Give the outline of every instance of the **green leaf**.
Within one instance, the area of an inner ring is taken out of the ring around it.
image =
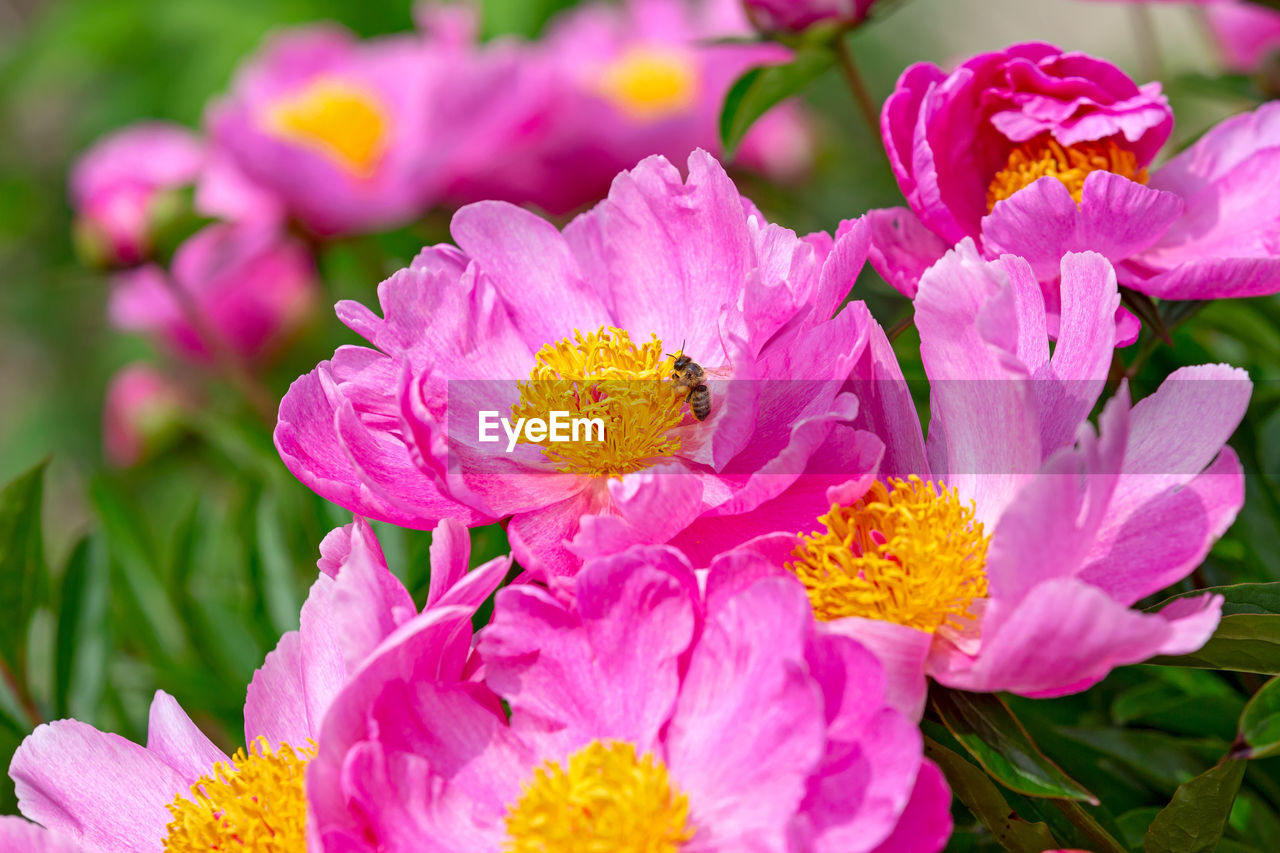
[[[791,96],[798,94],[835,64],[836,54],[829,46],[811,45],[796,51],[793,60],[787,64],[756,67],[748,71],[737,80],[727,94],[720,118],[720,134],[726,159],[731,159],[753,124],[771,108]]]
[[[43,479],[48,460],[44,460],[11,481],[0,492],[0,614],[4,615],[0,629],[0,656],[13,673],[20,677],[25,668],[25,652],[27,628],[41,590],[46,586],[43,576],[44,572],[41,504],[43,491]]]
[[[1117,696],[1111,707],[1111,719],[1118,726],[1143,725],[1168,731],[1196,736],[1210,735],[1227,740],[1235,737],[1235,723],[1244,708],[1244,700],[1239,694],[1220,683],[1206,682],[1204,690],[1188,689],[1188,685],[1162,680],[1152,680],[1126,690]],[[1216,673],[1187,669],[1163,668],[1146,671],[1216,679]]]
[[[1246,769],[1246,761],[1229,758],[1178,787],[1171,801],[1154,819],[1145,836],[1143,848],[1146,853],[1209,853],[1217,849]]]
[[[1170,794],[1181,784],[1191,779],[1209,762],[1216,760],[1227,748],[1227,742],[1214,740],[1179,738],[1160,732],[1118,728],[1061,727],[1058,731],[1063,737],[1084,745],[1126,768],[1154,789],[1166,795]]]
[[[993,777],[1013,790],[1030,796],[1082,800],[1098,805],[1097,798],[1068,776],[1040,751],[1021,724],[1001,699],[993,694],[977,694],[951,690],[935,684],[930,691],[931,705],[949,731],[979,763]]]
[[[1280,615],[1243,612],[1223,617],[1210,640],[1198,651],[1182,656],[1156,656],[1145,663],[1155,665],[1227,670],[1275,675],[1280,674]]]
[[[1083,840],[1074,843],[1085,845],[1094,853],[1126,853],[1125,847],[1103,827],[1101,823],[1078,801],[1062,799],[1052,799],[1045,801],[1062,813],[1076,834]]]
[[[1032,823],[1018,817],[998,788],[982,770],[958,754],[926,736],[925,741],[925,755],[941,768],[953,794],[983,823],[1005,850],[1015,853],[1039,853],[1059,846],[1047,825],[1041,822]]]
[[[295,583],[295,568],[282,532],[286,517],[279,511],[280,503],[278,496],[269,489],[264,491],[257,505],[255,517],[257,548],[262,570],[262,585],[267,611],[277,632],[282,633],[297,628],[301,603],[298,599]]]
[[[105,682],[108,653],[105,624],[109,598],[109,563],[104,544],[100,539],[85,537],[74,549],[62,577],[54,665],[54,710],[57,717],[71,716],[86,720],[96,711]]]
[[[120,588],[125,594],[125,599],[136,619],[129,627],[140,630],[144,642],[158,658],[179,658],[190,649],[184,625],[155,569],[157,563],[135,518],[128,510],[130,503],[106,478],[98,477],[90,485],[90,497],[101,521],[109,544],[113,568],[118,571]]]
[[[1156,612],[1175,600],[1200,596],[1210,593],[1224,596],[1223,616],[1244,614],[1267,615],[1280,615],[1280,581],[1267,583],[1247,583],[1210,587],[1191,591],[1172,596],[1148,608],[1144,612]]]
[[[1280,754],[1280,678],[1272,678],[1248,702],[1239,718],[1238,735],[1231,757],[1241,759],[1270,757]]]

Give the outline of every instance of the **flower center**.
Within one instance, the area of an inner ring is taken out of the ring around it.
[[[985,561],[989,541],[975,515],[974,503],[962,504],[955,490],[913,477],[908,480],[892,479],[888,485],[877,482],[852,508],[834,504],[829,514],[819,519],[826,529],[802,538],[794,554],[797,561],[786,566],[805,584],[816,617],[825,621],[851,616],[878,619],[932,632],[948,624],[962,628],[974,600],[987,597]]]
[[[697,95],[698,81],[697,69],[691,57],[685,52],[650,47],[631,49],[605,68],[598,84],[600,92],[621,111],[634,119],[645,121],[655,121],[680,113],[692,105]]]
[[[557,440],[552,430],[541,440],[530,440],[527,431],[522,432],[521,443],[539,444],[561,472],[616,477],[648,467],[680,451],[680,439],[667,434],[683,420],[683,396],[669,378],[673,370],[673,359],[665,355],[657,337],[637,347],[624,330],[603,327],[585,337],[576,329],[573,336],[545,346],[539,351],[528,382],[519,383],[520,400],[512,409],[512,420],[538,418],[552,425],[552,413],[563,414],[570,440]]]
[[[1019,145],[1010,152],[1005,168],[998,172],[989,184],[987,196],[988,212],[999,202],[1042,177],[1049,176],[1055,177],[1067,187],[1077,204],[1081,202],[1084,183],[1088,174],[1095,171],[1109,171],[1144,185],[1149,177],[1145,168],[1139,168],[1136,155],[1111,139],[1083,142],[1065,148],[1050,136],[1042,135]]]
[[[268,130],[280,138],[314,149],[356,176],[368,178],[374,173],[386,149],[390,122],[380,98],[363,87],[338,79],[323,77],[315,80],[301,91],[278,100],[268,110],[266,120]]]
[[[189,853],[213,851],[253,851],[257,853],[303,853],[306,848],[306,805],[303,783],[305,765],[314,753],[313,748],[297,751],[285,743],[276,751],[271,750],[264,739],[260,738],[248,749],[237,752],[230,765],[220,762],[215,764],[210,775],[203,776],[192,785],[190,799],[178,795],[168,807],[173,819],[168,825],[163,849],[168,853]]]
[[[597,740],[568,757],[568,770],[551,760],[536,768],[532,779],[524,785],[520,798],[508,808],[506,820],[507,837],[504,853],[593,853],[604,850],[613,853],[674,853],[695,834],[690,824],[688,798],[670,783],[666,767],[649,753],[638,759],[633,744],[620,742],[605,743]]]

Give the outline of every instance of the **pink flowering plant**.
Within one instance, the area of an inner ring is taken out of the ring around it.
[[[1272,851],[1279,819],[1280,625],[1280,393],[1280,136],[1273,0],[934,5],[908,0],[427,0],[407,5],[244,4],[0,5],[0,267],[7,272],[0,324],[0,757],[0,851],[68,853],[431,853],[835,853]]]

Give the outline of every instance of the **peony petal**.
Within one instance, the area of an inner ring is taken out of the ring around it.
[[[880,469],[882,477],[906,477],[914,474],[930,479],[924,436],[911,391],[898,363],[891,345],[880,326],[873,323],[869,329],[867,345],[855,370],[851,387],[859,402],[858,418],[852,424],[859,429],[894,439],[886,443]]]
[[[66,837],[16,816],[0,816],[0,848],[11,853],[96,853],[93,849],[84,846]]]
[[[576,328],[585,331],[613,324],[598,293],[586,282],[568,244],[553,224],[530,212],[505,202],[485,201],[463,207],[452,217],[451,232],[459,247],[482,268],[510,310],[513,322],[532,351],[571,335]]]
[[[1037,381],[1036,388],[1040,403],[1042,453],[1048,454],[1071,443],[1078,426],[1087,419],[1104,387],[1113,359],[1117,333],[1115,317],[1120,304],[1114,269],[1101,255],[1087,252],[1065,255],[1061,261],[1061,304],[1057,343],[1046,375],[1033,373]]]
[[[430,527],[441,517],[456,517],[479,520],[476,512],[444,497],[423,472],[403,464],[407,454],[403,446],[393,447],[388,439],[377,442],[367,430],[352,420],[355,416],[351,406],[340,397],[329,373],[331,362],[322,362],[319,367],[294,382],[282,401],[279,418],[274,435],[276,447],[289,470],[305,485],[322,496],[357,514],[413,528]],[[391,489],[370,487],[343,439],[343,433],[356,440],[363,459],[384,475],[389,465],[374,462],[374,456],[385,450],[402,463],[389,476],[405,478]],[[411,490],[422,503],[415,507],[400,499],[388,499],[387,494],[401,489]]]
[[[987,341],[978,318],[984,308],[1011,284],[999,265],[984,262],[967,239],[929,270],[922,280],[916,302],[916,318],[921,338],[921,356],[931,384],[931,420],[928,447],[933,478],[959,490],[960,495],[975,500],[979,519],[988,524],[998,518],[1024,478],[1039,468],[1042,459],[1038,407],[1026,367],[1016,361],[1016,353]],[[998,443],[989,440],[993,432],[1003,437]],[[1004,346],[1014,345],[1018,336],[1011,336]],[[1008,317],[1017,316],[1008,302]]]
[[[792,578],[768,578],[733,596],[713,613],[692,656],[666,739],[667,763],[676,785],[689,796],[691,819],[699,829],[690,850],[784,849],[789,826],[804,795],[806,781],[823,757],[825,723],[823,705],[804,669],[804,648],[812,617],[802,586]]]
[[[147,750],[162,760],[184,777],[192,781],[209,773],[215,763],[229,761],[228,757],[210,741],[194,723],[173,697],[163,691],[157,690],[150,708],[148,730]]]
[[[622,326],[644,340],[652,333],[669,348],[684,342],[686,350],[710,367],[726,363],[728,355],[720,341],[721,315],[728,306],[736,304],[747,277],[752,249],[742,197],[719,163],[701,149],[688,157],[689,178],[686,183],[673,165],[662,157],[650,157],[615,179],[604,210],[603,237],[610,253],[610,293],[615,317]],[[672,304],[680,305],[680,311],[669,310]]]
[[[444,594],[467,574],[471,550],[470,534],[466,527],[453,519],[443,519],[433,531],[429,552],[430,560],[429,590],[426,606],[430,607],[439,601]]]
[[[299,748],[318,736],[325,712],[345,681],[348,671],[344,661],[340,635],[333,609],[333,599],[336,582],[322,575],[313,585],[301,611],[300,630],[284,634],[276,648],[266,656],[262,667],[256,671],[247,691],[244,711],[246,743],[265,736],[274,748],[283,743]]]
[[[917,725],[893,709],[881,708],[867,722],[861,739],[855,744],[848,744],[843,752],[833,745],[828,747],[828,757],[822,770],[811,779],[803,815],[814,836],[813,849],[821,852],[867,853],[893,832],[910,800],[914,782],[921,768],[922,735]]]
[[[416,606],[401,581],[393,575],[387,567],[374,533],[363,519],[350,527],[350,544],[347,556],[337,573],[331,595],[332,626],[325,626],[319,630],[333,630],[340,644],[346,671],[354,671],[367,656],[392,632],[417,614]]]
[[[107,853],[160,853],[171,815],[166,807],[193,782],[146,749],[116,735],[104,733],[76,720],[62,720],[38,726],[16,751],[8,771],[15,784],[20,809],[24,816],[89,847]]]
[[[953,829],[953,822],[950,809],[951,793],[942,771],[932,762],[925,758],[921,765],[909,803],[902,813],[892,834],[873,853],[936,853],[945,847]]]
[[[1090,173],[1085,180],[1081,203],[1077,205],[1064,184],[1054,177],[1044,177],[997,203],[982,221],[983,246],[988,253],[1020,255],[1030,263],[1039,278],[1050,280],[1057,276],[1061,257],[1071,252],[1094,251],[1117,263],[1153,247],[1183,212],[1184,200],[1175,193],[1156,190],[1104,170]]]
[[[612,504],[611,511],[583,517],[578,531],[569,545],[569,550],[582,559],[618,553],[634,545],[664,544],[694,521],[704,510],[702,478],[692,474],[679,464],[668,464],[625,475],[619,479],[609,479],[607,487]]]
[[[481,633],[478,649],[486,663],[486,681],[512,708],[512,725],[516,732],[553,730],[558,755],[598,738],[617,739],[634,743],[640,751],[652,751],[673,709],[679,684],[677,662],[692,642],[695,625],[697,585],[688,566],[669,548],[638,549],[593,562],[576,577],[577,606],[571,611],[544,592],[530,586],[510,587],[499,593],[491,624]]]
[[[1280,112],[1275,104],[1267,104],[1254,111],[1221,122],[1153,175],[1151,187],[1179,194],[1186,202],[1186,212],[1169,230],[1162,240],[1140,258],[1141,279],[1135,286],[1155,296],[1170,299],[1197,299],[1250,296],[1276,292],[1280,287],[1280,248],[1275,239],[1276,224],[1280,221],[1280,146],[1277,142]]]
[[[1034,697],[1058,696],[1083,690],[1102,679],[1115,667],[1139,662],[1173,648],[1185,653],[1193,650],[1210,637],[1220,615],[1221,597],[1206,596],[1195,605],[1183,605],[1167,613],[1147,614],[1132,610],[1110,598],[1107,593],[1074,578],[1058,578],[1039,584],[1005,613],[994,599],[983,626],[982,646],[976,659],[933,657],[929,673],[941,683],[960,689],[975,691],[1007,691]]]
[[[926,663],[933,640],[933,635],[916,629],[890,622],[856,617],[849,617],[822,624],[823,631],[853,639],[871,651],[883,663],[887,679],[885,694],[885,702],[912,720],[918,720],[922,717],[927,696],[927,684],[925,679]]]
[[[900,207],[872,210],[863,216],[870,229],[870,248],[868,259],[877,272],[894,288],[908,298],[915,298],[920,278],[926,270],[941,258],[951,246],[925,227],[910,209]]]
[[[1112,527],[1107,536],[1094,546],[1092,553],[1103,552],[1081,570],[1080,578],[1106,591],[1119,602],[1131,604],[1184,578],[1203,561],[1212,545],[1232,523],[1244,501],[1244,477],[1239,461],[1230,447],[1224,447],[1218,459],[1182,488],[1174,487],[1152,496],[1125,516],[1123,523]]]

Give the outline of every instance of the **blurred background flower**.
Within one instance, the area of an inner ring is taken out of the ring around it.
[[[447,241],[449,216],[460,203],[495,195],[542,208],[558,225],[605,194],[614,173],[655,152],[683,164],[691,147],[719,150],[719,101],[749,65],[790,60],[797,48],[756,42],[746,8],[736,0],[597,0],[488,0],[479,6],[310,0],[115,0],[0,0],[0,483],[0,521],[19,544],[0,551],[0,592],[7,607],[0,644],[0,755],[8,755],[39,720],[70,715],[141,742],[155,689],[173,694],[222,750],[240,745],[241,690],[283,631],[295,629],[323,533],[352,519],[289,476],[269,440],[275,405],[293,379],[356,338],[324,308],[346,298],[372,305],[378,282],[410,264],[424,246]],[[1138,81],[1160,78],[1177,120],[1155,168],[1224,118],[1256,107],[1272,92],[1261,23],[1236,29],[1255,40],[1229,47],[1226,13],[1272,14],[1237,5],[1160,3],[1141,7],[1141,39],[1132,4],[1055,0],[882,0],[847,38],[877,107],[906,67],[923,60],[949,70],[965,57],[1037,39],[1104,58]],[[1105,790],[1132,847],[1174,789],[1226,753],[1251,677],[1154,667],[1121,669],[1087,695],[1037,704],[1010,700],[1030,730],[1084,785]],[[1194,585],[1280,579],[1280,397],[1270,382],[1280,371],[1280,299],[1262,298],[1163,308],[1170,348],[1152,330],[1116,364],[1140,399],[1180,364],[1230,361],[1258,379],[1258,390],[1233,445],[1246,472],[1246,506],[1194,577]],[[806,234],[903,201],[878,134],[861,120],[834,70],[757,123],[730,167],[736,184],[769,220]],[[1280,825],[1280,771],[1253,762],[1229,828],[1230,842],[1262,850]],[[907,300],[868,268],[854,292],[886,328],[899,332],[897,357],[919,400],[923,375]],[[390,564],[420,606],[429,590],[429,534],[374,524]],[[751,14],[804,10],[860,16],[867,3],[760,3]],[[474,564],[507,552],[505,531],[489,526],[472,531]],[[956,824],[975,850],[992,849],[992,837],[961,809]],[[11,791],[0,787],[0,810],[12,811]],[[1008,794],[1020,814],[1030,801]]]

